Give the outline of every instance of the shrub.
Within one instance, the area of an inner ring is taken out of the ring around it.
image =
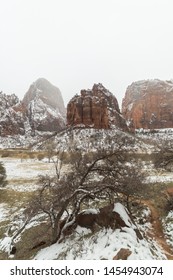
[[[43,160],[45,156],[43,155],[45,154],[39,154],[38,153],[37,158],[39,161]]]
[[[3,164],[0,162],[0,187],[4,187],[7,183],[6,178],[6,170]]]
[[[10,157],[10,152],[8,151],[3,151],[1,156],[2,158],[5,157]]]

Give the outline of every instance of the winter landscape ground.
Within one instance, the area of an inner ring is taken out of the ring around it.
[[[56,135],[51,138],[51,146],[54,147],[54,153],[50,154],[48,143],[50,144],[50,140],[42,141],[35,145],[30,149],[19,148],[17,149],[0,149],[1,161],[6,169],[8,184],[0,189],[0,259],[68,259],[72,260],[89,259],[113,259],[121,249],[129,250],[129,254],[125,257],[130,260],[154,259],[158,260],[173,259],[173,210],[167,208],[167,190],[171,188],[173,183],[173,174],[171,169],[161,168],[156,168],[154,164],[153,156],[153,151],[159,149],[156,144],[157,140],[165,137],[168,141],[172,136],[172,131],[158,131],[154,136],[141,130],[135,137],[128,133],[126,138],[133,138],[133,151],[139,161],[145,177],[143,184],[142,194],[133,197],[133,201],[131,201],[131,213],[129,213],[122,197],[118,201],[116,196],[112,199],[113,203],[112,211],[116,213],[121,221],[121,226],[99,226],[93,227],[77,225],[62,241],[51,244],[50,237],[50,226],[48,222],[48,216],[46,213],[39,211],[32,216],[26,221],[28,205],[32,199],[41,187],[38,183],[38,176],[42,175],[51,177],[56,176],[57,159],[57,155],[60,150],[65,153],[65,162],[61,170],[62,174],[67,174],[71,167],[68,156],[73,151],[85,153],[95,153],[99,148],[104,146],[109,150],[112,146],[116,147],[116,140],[124,133],[120,131],[108,132],[93,129],[85,130],[79,129],[71,132],[67,131]],[[97,215],[105,204],[102,199],[102,205],[96,202],[89,202],[84,208],[80,210],[79,215],[84,211],[86,215]],[[92,181],[99,181],[99,176]],[[127,153],[131,148],[127,146]]]

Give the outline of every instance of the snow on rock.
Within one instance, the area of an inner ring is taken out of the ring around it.
[[[91,208],[90,209],[84,210],[80,213],[89,214],[99,214],[100,210],[99,212],[99,209]]]
[[[44,78],[40,78],[33,83],[25,95],[22,102],[26,109],[30,124],[33,134],[35,134],[35,130],[42,131],[57,131],[65,127],[65,116],[66,112],[62,96],[60,90]]]
[[[0,148],[2,144],[2,148],[6,147],[25,146],[26,142],[30,143],[30,139],[32,143],[33,141],[32,136],[36,142],[37,140],[38,132],[42,133],[46,132],[47,133],[61,130],[61,129],[65,128],[66,111],[63,100],[60,90],[45,79],[39,79],[31,85],[28,91],[25,95],[22,101],[19,101],[18,97],[13,94],[11,95],[7,95],[0,92],[0,138]],[[9,142],[8,144],[5,142]]]
[[[115,203],[114,206],[113,212],[115,212],[119,214],[121,218],[125,223],[127,226],[131,227],[132,225],[132,221],[131,221],[126,209],[125,208],[121,203]]]
[[[130,260],[135,260],[166,259],[166,257],[159,246],[154,239],[138,239],[136,235],[135,229],[129,217],[125,207],[119,203],[115,203],[113,210],[117,212],[125,222],[128,225],[120,229],[102,228],[94,233],[89,229],[78,226],[75,231],[71,236],[66,237],[65,241],[59,244],[57,243],[41,250],[40,250],[33,259],[40,260],[62,259],[67,260],[95,260],[106,259],[111,260],[117,253],[121,248],[125,248],[129,249],[133,253],[127,258]],[[143,224],[143,231],[148,230],[148,224],[146,230]]]
[[[22,113],[21,106],[21,105],[18,98],[15,94],[9,95],[3,94],[1,91],[0,94],[0,136],[1,136],[5,137],[9,135],[13,136],[17,134],[20,135],[24,134],[24,126],[23,121],[24,123],[24,117]]]
[[[0,250],[4,251],[8,253],[10,252],[12,239],[11,237],[6,237],[2,239],[0,239]]]
[[[87,231],[78,232],[71,237],[67,238],[66,241],[59,244],[57,243],[41,250],[40,250],[33,259],[40,260],[62,259],[69,260],[95,260],[106,259],[111,260],[117,253],[121,248],[127,248],[131,250],[132,254],[127,258],[133,260],[139,260],[162,259],[167,259],[157,244],[153,241],[151,244],[144,239],[142,240],[137,240],[136,235],[132,233],[134,229],[129,229],[125,231],[108,229],[105,228],[92,235]],[[155,255],[152,254],[152,248],[155,247]]]

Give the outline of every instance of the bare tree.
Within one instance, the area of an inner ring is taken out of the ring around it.
[[[34,204],[38,209],[46,214],[49,219],[52,232],[51,237],[51,242],[54,243],[58,241],[60,242],[64,237],[65,232],[75,224],[76,218],[79,212],[85,203],[89,203],[95,201],[95,203],[102,199],[114,200],[116,198],[122,197],[122,195],[126,197],[127,206],[129,207],[129,199],[133,192],[134,187],[136,192],[138,187],[140,187],[140,180],[139,175],[137,178],[137,172],[132,171],[132,165],[129,167],[127,163],[128,157],[127,151],[128,141],[123,138],[116,142],[116,144],[112,150],[101,149],[98,151],[89,155],[84,153],[77,152],[68,166],[68,171],[64,172],[61,172],[63,168],[63,156],[55,162],[56,175],[53,177],[47,176],[40,176],[39,183],[41,187],[35,200]]]
[[[11,254],[15,254],[16,250],[16,248],[15,244],[17,239],[23,232],[26,228],[26,227],[31,221],[33,222],[37,220],[38,211],[39,209],[35,207],[36,206],[32,204],[32,207],[30,203],[26,208],[20,216],[20,218],[18,214],[14,216],[12,221],[8,227],[6,232],[5,235],[5,236],[9,238],[8,245],[8,253]],[[31,203],[31,201],[29,202]]]

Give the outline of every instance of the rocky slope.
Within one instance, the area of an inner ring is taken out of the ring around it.
[[[0,92],[0,136],[3,136],[19,134],[24,134],[24,117],[23,112],[18,108],[20,107],[18,98],[15,94],[9,95],[3,94],[5,93]]]
[[[32,84],[21,102],[19,100],[17,96],[13,94],[11,95],[7,95],[0,92],[0,136],[5,137],[5,136],[24,135],[28,136],[28,134],[34,136],[36,131],[43,132],[48,132],[57,131],[65,127],[65,116],[66,112],[60,90],[45,79],[41,78]]]
[[[130,85],[127,89],[125,96],[123,100],[122,111],[123,116],[127,121],[132,130],[140,128],[149,129],[173,128],[173,81],[163,81],[156,79],[154,80],[147,80],[135,82]]]
[[[104,129],[108,129],[114,126],[123,129],[127,129],[126,123],[121,114],[119,108],[117,100],[114,95],[107,90],[102,84],[94,84],[92,90],[81,90],[80,95],[76,95],[72,98],[68,104],[67,109],[67,125],[75,127],[83,127],[87,128],[91,127],[99,129],[103,128]]]

